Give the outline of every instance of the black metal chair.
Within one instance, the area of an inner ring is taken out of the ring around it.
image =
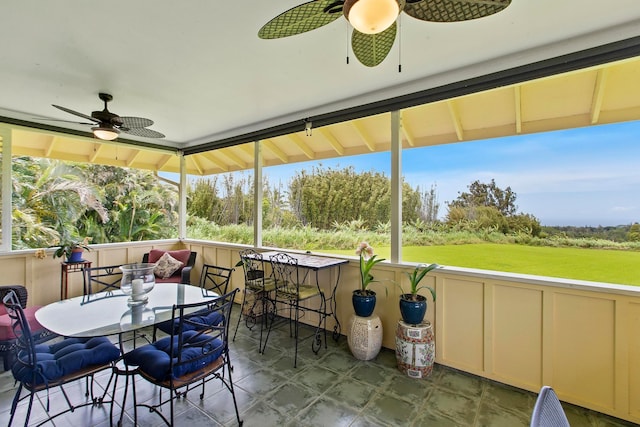
[[[122,277],[122,271],[119,264],[109,266],[82,268],[83,278],[83,291],[85,296],[100,292],[108,292],[120,289],[120,285]]]
[[[220,295],[223,295],[227,293],[228,286],[232,272],[236,269],[221,267],[209,264],[204,264],[200,278],[200,287],[215,292]]]
[[[169,391],[168,396],[164,399],[161,391],[157,404],[137,403],[135,381],[133,382],[134,408],[145,407],[158,414],[168,426],[174,426],[174,399],[184,396],[197,385],[202,384],[200,399],[204,399],[205,382],[218,378],[232,394],[238,424],[243,425],[239,413],[231,374],[232,368],[228,345],[229,323],[235,295],[238,289],[231,292],[208,301],[192,304],[174,305],[172,311],[172,324],[177,324],[169,336],[147,345],[135,349],[124,355],[126,365],[137,366],[136,373],[149,382]],[[161,405],[170,404],[170,415],[168,420],[160,411]]]
[[[8,426],[12,424],[18,403],[24,399],[29,399],[24,426],[28,425],[34,398],[36,393],[43,390],[47,391],[47,407],[48,418],[41,425],[65,413],[72,411],[79,407],[105,403],[106,392],[113,377],[113,372],[101,397],[95,397],[93,390],[93,375],[103,370],[111,369],[112,365],[120,356],[120,350],[105,337],[85,338],[66,338],[50,345],[44,344],[36,345],[24,312],[14,292],[10,292],[4,297],[3,302],[12,321],[12,325],[17,339],[17,347],[16,360],[12,367],[12,374],[19,385],[12,403]],[[89,400],[77,405],[73,405],[63,385],[81,379],[86,379],[86,395]],[[54,415],[49,414],[49,389],[59,386],[68,408]],[[23,387],[30,393],[21,397]]]
[[[294,367],[297,367],[297,358],[300,327],[300,319],[309,311],[319,314],[318,324],[313,335],[314,341],[312,348],[316,354],[320,347],[319,332],[324,321],[324,339],[326,343],[326,297],[318,285],[310,285],[305,283],[307,275],[301,274],[297,259],[285,253],[278,253],[270,257],[272,267],[275,279],[275,306],[282,305],[288,306],[290,335],[295,339]],[[316,297],[320,304],[316,307],[301,307],[301,303]],[[270,322],[262,353],[264,353],[270,333],[275,323],[275,319]]]
[[[235,269],[231,268],[232,269],[205,264],[200,277],[200,287],[207,290],[212,291],[220,295],[226,294],[231,274]],[[156,341],[158,329],[167,334],[171,333],[173,323],[171,321],[167,321],[154,325],[153,336],[153,341]]]
[[[235,340],[239,326],[243,318],[247,327],[251,330],[257,323],[260,323],[260,331],[259,352],[263,352],[263,332],[267,327],[268,313],[276,311],[273,302],[273,293],[275,290],[275,279],[265,273],[265,263],[262,255],[253,249],[240,250],[240,263],[243,268],[245,280],[245,284],[241,306],[241,312],[238,318],[233,338]]]
[[[12,290],[16,295],[25,314],[26,319],[31,329],[33,338],[36,343],[40,343],[58,336],[40,325],[35,317],[35,313],[41,307],[37,306],[27,307],[28,295],[27,289],[21,285],[5,285],[0,287],[0,356],[3,360],[3,367],[5,371],[10,369],[15,359],[17,340],[12,327],[12,321],[8,314],[6,309],[2,303],[3,298]]]
[[[559,400],[552,387],[548,386],[542,386],[534,407],[530,424],[531,427],[569,427],[570,425]]]

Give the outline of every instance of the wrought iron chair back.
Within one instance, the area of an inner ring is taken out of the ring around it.
[[[12,321],[12,326],[17,339],[17,349],[16,360],[12,368],[12,374],[19,385],[12,403],[8,427],[12,424],[18,404],[21,400],[29,398],[24,425],[28,425],[35,395],[39,391],[59,387],[66,401],[68,408],[54,415],[49,414],[49,395],[47,392],[47,421],[83,406],[100,405],[104,402],[106,392],[113,377],[113,372],[101,397],[95,397],[93,390],[93,376],[98,372],[112,367],[112,362],[119,358],[120,352],[107,338],[101,337],[88,339],[68,338],[50,345],[36,345],[24,312],[14,292],[10,292],[4,297],[3,302]],[[91,396],[90,400],[74,406],[63,386],[66,384],[84,378],[86,382],[86,396]],[[21,397],[23,387],[30,393]],[[41,362],[38,355],[43,355]]]
[[[85,296],[100,292],[111,292],[115,290],[119,290],[122,277],[122,271],[119,264],[109,266],[82,268],[83,275],[84,293]]]
[[[274,301],[274,308],[283,304],[289,308],[289,315],[290,335],[294,337],[295,341],[294,367],[297,367],[297,358],[300,329],[300,320],[308,310],[319,314],[319,322],[313,336],[315,341],[313,347],[314,351],[319,348],[318,334],[323,320],[326,328],[326,302],[324,294],[318,285],[306,285],[307,274],[301,272],[297,259],[286,253],[277,253],[270,257],[276,287]],[[301,307],[300,302],[319,296],[319,307]],[[275,322],[275,315],[273,320],[270,324],[262,351],[264,353],[270,334]]]
[[[167,425],[174,426],[174,400],[184,396],[198,384],[202,385],[201,399],[204,399],[204,384],[213,379],[219,379],[232,394],[237,420],[241,424],[231,375],[232,369],[228,348],[229,326],[234,299],[238,289],[208,301],[193,304],[175,305],[172,311],[172,323],[177,325],[168,336],[157,342],[137,348],[125,355],[124,362],[137,366],[137,374],[153,384],[169,390],[169,396],[163,400],[162,393],[157,404],[137,403],[134,380],[134,405],[145,407],[159,414]],[[160,412],[160,406],[170,403],[170,414],[168,419]]]
[[[208,264],[204,264],[200,280],[200,286],[208,290],[213,291],[220,295],[226,295],[232,272],[236,269],[216,266]]]
[[[237,266],[242,265],[245,279],[243,295],[241,306],[242,310],[238,318],[234,335],[232,340],[235,340],[240,323],[244,318],[247,328],[251,329],[258,323],[260,323],[260,331],[259,352],[263,352],[263,332],[267,328],[268,314],[275,312],[275,306],[273,300],[273,293],[275,290],[275,281],[273,277],[266,274],[265,267],[265,262],[262,254],[252,249],[247,249],[240,251],[240,261]]]

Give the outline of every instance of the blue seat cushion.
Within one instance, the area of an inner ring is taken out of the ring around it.
[[[189,316],[189,319],[197,323],[215,326],[219,325],[223,320],[222,314],[218,311],[205,310],[203,314],[196,313]],[[177,329],[179,324],[179,319],[175,319],[160,323],[157,327],[162,331],[168,334],[177,333]],[[196,329],[195,325],[185,322],[183,325],[183,330],[188,331]],[[173,324],[173,330],[171,329]]]
[[[12,372],[15,379],[19,381],[31,384],[34,372],[35,372],[35,381],[32,385],[39,385],[49,383],[86,368],[93,366],[105,365],[116,360],[120,357],[120,350],[105,337],[96,337],[92,338],[68,338],[53,344],[43,344],[35,345],[36,359],[35,366],[17,362],[12,366]],[[19,360],[27,361],[28,356],[23,349],[18,354]]]
[[[175,365],[178,361],[178,340],[175,336],[173,348],[171,348],[171,337],[166,337],[155,342],[133,350],[124,356],[125,362],[129,365],[134,365],[151,377],[158,381],[166,381],[172,376],[177,378],[196,371],[217,360],[223,352],[223,342],[217,338],[204,346],[200,346],[212,338],[205,334],[198,335],[198,331],[188,331],[183,333],[184,344],[182,350],[182,364],[174,367],[173,374],[171,370],[171,359]],[[199,358],[206,352],[210,352],[205,357]]]

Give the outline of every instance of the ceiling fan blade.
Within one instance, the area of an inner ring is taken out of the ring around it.
[[[404,12],[417,19],[425,21],[438,22],[453,22],[469,20],[485,17],[494,14],[503,10],[511,4],[511,0],[426,0],[414,1],[408,0],[404,8]]]
[[[70,123],[84,125],[90,125],[92,126],[96,124],[95,122],[90,123],[86,122],[80,122],[68,120],[56,119],[34,117],[33,119],[37,120],[46,121],[57,122]]]
[[[154,121],[146,118],[136,117],[120,117],[121,122],[123,127],[130,128],[145,128],[150,126],[154,124]]]
[[[295,7],[277,16],[264,25],[258,32],[258,36],[263,39],[272,39],[286,37],[310,31],[328,24],[342,16],[342,7],[343,1],[329,0],[315,0]]]
[[[100,123],[100,120],[94,118],[90,116],[58,105],[52,104],[52,106],[70,114],[78,116],[86,119],[91,121],[93,125],[95,123]]]
[[[150,138],[163,138],[166,136],[159,132],[146,128],[134,128],[120,127],[119,129],[124,132],[131,135]]]
[[[386,57],[390,51],[394,43],[396,35],[397,26],[395,21],[389,28],[380,33],[374,34],[364,34],[354,29],[352,35],[352,48],[355,55],[362,64],[369,67],[373,67],[379,65]]]

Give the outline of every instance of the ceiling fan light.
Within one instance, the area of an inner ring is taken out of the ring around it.
[[[99,126],[97,127],[93,127],[92,130],[95,137],[99,139],[111,141],[117,138],[119,134],[118,130],[112,127],[104,126]]]
[[[346,18],[357,31],[366,34],[377,34],[389,28],[397,18],[400,12],[400,6],[398,0],[346,0],[343,7],[343,11]]]

